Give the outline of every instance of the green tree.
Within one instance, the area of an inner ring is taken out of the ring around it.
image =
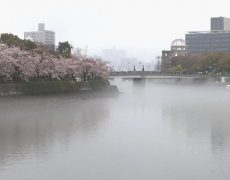
[[[62,56],[65,58],[67,58],[71,57],[71,51],[73,47],[72,47],[68,41],[64,41],[66,42],[59,42],[57,49],[57,52]]]
[[[30,51],[36,48],[37,48],[37,44],[36,43],[31,41],[32,40],[23,40],[22,45],[20,48],[24,50]]]
[[[181,65],[176,65],[178,66],[175,66],[169,69],[169,72],[175,73],[179,73],[184,71],[184,70]]]
[[[9,47],[15,46],[19,47],[21,43],[20,37],[19,39],[18,36],[14,35],[10,33],[2,33],[1,36],[1,43],[5,44]]]
[[[223,73],[230,73],[230,53],[228,52],[210,52],[212,53],[207,53],[192,55],[187,56],[183,57],[175,57],[170,60],[171,65],[172,65],[170,70],[174,72],[180,70],[180,68],[181,65],[182,69],[186,69],[186,72],[194,73],[195,72],[201,72],[210,74]]]
[[[29,40],[23,40],[21,39],[17,36],[10,33],[2,33],[0,39],[1,43],[2,43],[8,46],[8,47],[12,47],[14,46],[18,47],[22,50],[25,50],[30,51],[36,48],[37,48],[37,44],[36,43]]]
[[[219,72],[223,72],[223,73],[227,72],[225,73],[230,73],[230,54],[226,54],[226,55],[221,57],[218,62],[217,71]]]

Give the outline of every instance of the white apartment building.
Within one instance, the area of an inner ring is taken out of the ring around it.
[[[38,31],[36,31],[24,32],[24,39],[31,39],[35,42],[39,43],[46,46],[47,47],[52,50],[55,50],[55,33],[54,31],[46,30],[45,29],[45,24],[43,23],[39,23],[38,26]]]

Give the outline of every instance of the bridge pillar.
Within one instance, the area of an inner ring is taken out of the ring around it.
[[[133,86],[145,86],[145,79],[143,78],[133,78]]]

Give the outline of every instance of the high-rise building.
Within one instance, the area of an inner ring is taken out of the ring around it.
[[[55,50],[55,33],[54,31],[46,30],[45,29],[45,24],[43,23],[39,23],[38,26],[38,31],[24,32],[24,39],[31,39],[35,42],[39,43],[47,47],[52,50]]]
[[[133,71],[135,66],[135,70],[138,70],[138,60],[135,58],[122,58],[121,61],[119,68],[120,68],[120,71]]]
[[[127,57],[126,51],[121,49],[113,48],[111,49],[107,49],[103,50],[102,55],[102,59],[106,61],[110,62],[110,66],[115,70],[119,70],[119,66],[121,62],[121,60]]]
[[[189,54],[193,54],[209,52],[225,52],[230,51],[230,18],[221,17],[217,17],[215,18],[211,18],[211,31],[195,31],[189,32],[185,35],[185,39],[187,47],[187,53]]]
[[[214,17],[212,18],[211,19],[211,31],[213,31],[222,30],[220,31],[230,30],[230,18],[222,17]]]

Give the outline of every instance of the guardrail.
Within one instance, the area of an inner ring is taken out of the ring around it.
[[[115,72],[110,72],[110,75],[108,76],[173,76],[190,77],[206,77],[208,76],[200,73],[187,73],[189,72],[183,73],[166,73],[162,72],[148,71],[113,71]]]

